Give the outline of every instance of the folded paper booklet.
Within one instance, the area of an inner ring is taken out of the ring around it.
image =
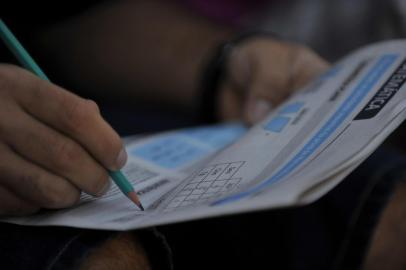
[[[142,212],[113,185],[105,196],[97,199],[83,193],[80,203],[72,208],[54,211],[44,211],[29,217],[3,219],[3,221],[28,225],[56,225],[100,229],[124,230],[237,213],[306,204],[317,200],[340,182],[376,149],[390,133],[400,125],[406,116],[406,40],[395,40],[368,46],[349,55],[334,65],[331,69],[302,89],[270,113],[263,121],[248,129],[238,123],[233,123],[168,132],[149,137],[125,138],[129,159],[123,171],[134,186],[147,211]]]

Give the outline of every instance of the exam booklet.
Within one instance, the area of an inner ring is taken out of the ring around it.
[[[125,230],[238,213],[308,204],[318,199],[338,184],[372,153],[406,117],[406,40],[395,40],[372,45],[356,51],[343,59],[271,112],[263,121],[248,129],[240,123],[230,123],[172,131],[146,137],[133,137],[125,138],[129,159],[123,171],[134,186],[146,211],[141,211],[112,184],[107,194],[100,198],[95,198],[83,193],[80,203],[72,208],[53,211],[44,211],[32,216],[17,218],[6,218],[2,221],[28,225],[55,225],[99,229]]]

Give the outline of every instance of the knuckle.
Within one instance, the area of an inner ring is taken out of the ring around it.
[[[80,197],[80,192],[74,188],[70,187],[66,184],[64,186],[63,182],[58,182],[60,183],[55,183],[46,187],[42,189],[41,203],[43,207],[50,208],[63,208],[72,206],[76,204]]]
[[[47,184],[44,184],[43,174],[39,173],[30,173],[26,174],[22,174],[20,177],[21,185],[26,185],[29,189],[33,200],[41,206],[48,208],[61,208],[70,206],[74,204],[79,200],[80,196],[79,191],[72,187],[67,183],[62,180],[56,179],[52,179],[52,181],[47,181]],[[21,208],[25,213],[37,211],[39,206],[28,205],[26,208],[24,205]]]
[[[51,187],[53,186],[49,185],[44,185],[42,179],[42,175],[39,173],[26,173],[28,174],[24,174],[20,175],[20,181],[22,185],[29,187],[29,194],[34,197],[34,200],[42,206],[46,207],[47,206],[51,204],[55,203],[55,199],[53,191]]]
[[[39,102],[43,102],[44,99],[49,99],[49,102],[53,102],[53,98],[54,92],[57,93],[54,85],[49,82],[43,80],[38,78],[39,77],[33,77],[35,78],[26,83],[28,84],[31,90],[28,94],[29,94],[29,98],[25,99],[26,107],[29,108],[37,106]]]
[[[110,133],[109,135],[104,138],[103,139],[102,144],[103,142],[103,148],[100,148],[100,152],[97,158],[100,161],[106,166],[111,169],[113,169],[114,165],[115,167],[116,160],[120,152],[123,148],[123,144],[121,139],[118,135],[114,133]]]
[[[76,98],[65,102],[65,123],[68,129],[74,132],[77,132],[83,129],[83,128],[88,122],[89,117],[93,116],[98,110],[97,105],[93,102],[87,101],[80,98]]]
[[[123,148],[123,144],[119,136],[117,134],[116,136],[112,136],[111,140],[109,142],[110,146],[106,148],[108,151],[107,156],[117,157],[120,152]]]
[[[59,207],[63,208],[70,207],[74,206],[75,205],[79,202],[80,198],[80,192],[77,190],[73,190],[70,192],[66,192],[59,198],[60,203]]]
[[[23,186],[31,187],[34,186],[35,188],[42,177],[43,176],[39,173],[32,172],[28,173],[23,173],[18,176],[19,180],[18,182]]]
[[[0,100],[0,143],[4,143],[15,136],[15,133],[17,128],[15,122],[11,120],[18,116],[20,112],[13,102],[14,101],[8,100],[6,100],[7,98],[1,95]],[[5,145],[1,145],[1,148],[4,148]]]
[[[85,106],[87,106],[89,111],[89,113],[94,114],[100,114],[100,110],[99,107],[95,101],[88,99],[89,100],[85,100]]]
[[[81,159],[82,153],[82,151],[80,151],[80,147],[78,146],[73,142],[69,140],[65,139],[60,139],[51,146],[54,152],[54,154],[52,158],[54,162],[56,169],[64,171],[65,170],[70,168],[72,163],[77,161]]]
[[[48,208],[59,208],[61,198],[57,196],[57,194],[56,193],[48,192],[44,192],[40,198],[40,202],[43,207]]]

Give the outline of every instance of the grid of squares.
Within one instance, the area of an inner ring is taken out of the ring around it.
[[[167,208],[170,209],[187,206],[196,203],[200,203],[219,196],[224,193],[228,192],[237,186],[241,179],[234,176],[245,162],[243,161],[237,161],[239,162],[224,163],[212,165],[204,168],[195,175],[188,184],[184,186],[180,192],[173,198]]]

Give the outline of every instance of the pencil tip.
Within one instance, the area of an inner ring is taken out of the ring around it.
[[[127,193],[128,198],[143,211],[145,211],[145,210],[138,197],[134,191],[130,191],[132,192]]]

